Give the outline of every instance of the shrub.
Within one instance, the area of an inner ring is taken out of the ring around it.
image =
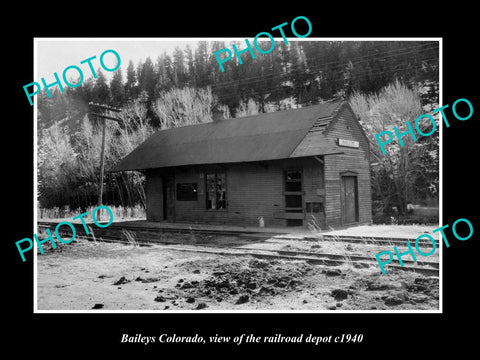
[[[406,215],[399,215],[395,217],[396,223],[398,225],[403,225],[426,224],[435,224],[435,225],[439,223],[439,214],[433,215],[424,216],[420,215],[408,214]],[[380,214],[376,214],[372,216],[373,224],[385,224],[390,225],[392,224],[392,220],[390,215]]]

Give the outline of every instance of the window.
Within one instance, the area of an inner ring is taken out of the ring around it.
[[[306,205],[306,212],[309,213],[319,213],[324,211],[323,208],[323,203],[319,202],[307,202]]]
[[[178,183],[176,187],[176,195],[177,201],[197,201],[197,183]]]
[[[285,195],[285,200],[286,208],[302,208],[302,196],[300,195]]]
[[[285,171],[285,212],[303,212],[303,203],[302,180],[302,175],[301,171],[294,170],[296,171]]]
[[[302,190],[302,185],[301,181],[286,181],[285,186],[285,191],[288,192],[301,192]]]
[[[208,209],[215,210],[226,209],[226,178],[225,173],[213,173],[209,174],[206,174],[205,178],[206,180],[206,208]]]
[[[286,174],[286,181],[290,182],[291,181],[301,181],[302,178],[301,173],[300,171],[287,171]]]

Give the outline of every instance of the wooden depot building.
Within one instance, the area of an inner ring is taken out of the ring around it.
[[[138,170],[146,173],[147,221],[158,221],[256,226],[263,222],[265,227],[306,226],[313,217],[322,228],[371,222],[371,201],[369,151],[369,141],[347,102],[337,101],[297,109],[162,130],[155,133],[122,160],[112,171]]]

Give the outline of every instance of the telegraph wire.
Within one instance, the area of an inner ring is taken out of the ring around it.
[[[339,63],[336,61],[332,61],[309,67],[312,71],[325,68],[329,65],[337,65],[328,69],[329,71],[333,69],[345,67],[351,63],[354,65],[370,61],[373,58],[377,58],[378,60],[382,60],[393,57],[407,55],[415,52],[422,47],[429,46],[429,47],[423,50],[433,50],[438,49],[438,45],[429,43],[427,44],[422,44],[406,48],[389,50],[378,53],[355,57],[347,62]],[[290,69],[290,70],[266,74],[257,76],[224,82],[210,85],[212,89],[229,87],[231,86],[249,84],[263,81],[271,77],[280,76],[288,76],[302,71],[302,69]],[[253,79],[255,81],[248,81]],[[420,58],[419,61],[423,61]]]
[[[296,69],[286,72],[278,73],[255,77],[253,81],[247,81],[243,80],[234,81],[227,83],[221,83],[217,85],[212,85],[212,90],[218,89],[223,88],[221,89],[237,86],[243,86],[252,84],[264,81],[268,81],[270,77],[274,78],[275,76],[282,77],[288,77],[295,74],[302,73],[302,69]],[[313,67],[309,67],[310,73],[318,73],[324,70],[328,70],[329,72],[336,71],[336,69],[341,69],[342,73],[346,71],[345,67],[350,63],[343,64],[343,63],[333,67],[327,68],[326,64],[321,65]],[[360,62],[352,63],[353,66],[360,64]],[[422,59],[418,61],[426,61],[426,59]],[[383,60],[386,58],[379,58],[379,60]]]
[[[389,74],[394,73],[397,71],[404,71],[409,69],[414,70],[418,70],[422,69],[426,61],[433,60],[439,60],[435,58],[432,58],[423,60],[423,63],[419,64],[415,66],[405,64],[404,66],[387,69],[380,71],[365,71],[358,73],[351,74],[351,78],[347,79],[341,78],[335,79],[336,76],[340,74],[345,74],[341,71],[334,72],[333,77],[333,82],[344,81],[353,81],[364,80],[368,78],[372,73],[379,74]],[[283,92],[288,94],[294,93],[297,91],[305,88],[305,85],[298,85],[294,86],[286,85],[278,85],[273,87],[262,90],[258,90],[245,88],[243,89],[247,96],[263,95],[268,94]],[[231,93],[229,94],[216,94],[217,100],[225,100],[235,95]],[[432,64],[426,63],[427,65],[432,66],[438,65],[438,63],[434,63]]]

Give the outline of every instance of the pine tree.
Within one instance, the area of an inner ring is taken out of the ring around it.
[[[93,92],[93,101],[97,103],[106,104],[108,104],[110,100],[110,90],[108,85],[107,80],[104,74],[99,67],[96,72],[97,74],[97,78],[94,83]]]
[[[50,126],[51,125],[53,106],[53,102],[51,98],[49,98],[45,91],[41,91],[37,96],[38,110],[38,117],[37,121],[38,125],[38,133],[40,137],[42,134],[42,130]]]
[[[178,47],[177,46],[174,50],[173,55],[173,66],[175,86],[180,88],[184,86],[186,81],[186,70],[184,60],[184,54],[182,50]]]
[[[151,100],[153,98],[156,80],[156,76],[154,66],[152,60],[148,56],[144,63],[138,66],[137,70],[138,82],[138,88],[140,92],[145,91],[148,95]]]
[[[291,62],[290,81],[292,82],[294,94],[293,94],[298,104],[303,104],[308,103],[309,98],[309,75],[307,72],[307,63],[305,54],[303,49],[301,45],[297,42],[292,41],[290,44],[290,49],[291,53],[290,56]]]
[[[134,65],[132,61],[130,59],[127,69],[127,77],[125,85],[125,95],[127,100],[133,100],[136,96],[138,93],[136,87],[136,75]]]
[[[154,97],[157,98],[160,93],[167,90],[171,89],[174,83],[173,79],[172,68],[172,64],[171,59],[166,52],[162,53],[157,59],[156,67],[156,71],[157,75],[154,93]]]
[[[185,51],[185,56],[187,68],[186,85],[189,86],[196,86],[196,75],[194,59],[194,55],[192,49],[190,45],[187,45]]]
[[[111,105],[116,106],[120,106],[124,104],[125,100],[125,91],[123,83],[123,78],[121,69],[117,69],[113,75],[113,76],[110,83],[110,87]]]
[[[200,87],[204,87],[208,85],[208,46],[206,41],[200,41],[197,46],[195,53],[194,60],[196,72],[196,84]]]

